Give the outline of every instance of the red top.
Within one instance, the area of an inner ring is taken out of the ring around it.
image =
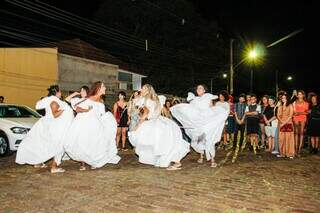
[[[301,112],[299,113],[304,112],[308,112],[309,108],[309,106],[307,102],[300,103],[294,102],[293,105],[294,113]],[[307,117],[306,113],[305,115],[294,115],[293,117],[293,121],[296,122],[306,122],[307,118]]]

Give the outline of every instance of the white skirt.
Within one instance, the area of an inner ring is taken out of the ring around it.
[[[129,138],[132,144],[135,148],[135,152],[139,157],[139,162],[145,164],[153,165],[157,167],[168,167],[171,162],[178,162],[187,155],[190,150],[189,143],[184,140],[183,139],[181,131],[178,125],[170,119],[161,116],[155,119],[147,120],[135,131],[129,132]]]
[[[207,161],[208,160],[215,156],[215,144],[220,141],[223,130],[228,114],[226,110],[221,107],[217,106],[213,108],[199,109],[190,104],[178,104],[171,108],[171,111],[174,117],[186,128],[186,132],[191,139],[191,145],[193,149],[197,152],[202,154],[206,154]]]
[[[110,112],[103,115],[99,117],[93,112],[89,112],[85,113],[79,113],[74,120],[71,126],[68,134],[65,140],[65,150],[68,155],[75,161],[84,162],[89,165],[97,168],[101,167],[108,163],[116,164],[120,161],[120,157],[117,154],[116,139],[115,141],[116,135],[117,125],[115,120],[113,116]]]
[[[16,163],[21,164],[29,164],[34,165],[38,164],[43,163],[54,157],[56,162],[58,165],[61,163],[61,159],[64,153],[63,145],[64,138],[74,118],[72,109],[70,107],[66,107],[62,115],[57,118],[53,118],[43,117],[38,120],[34,125],[27,135],[22,141],[18,149],[16,157]]]

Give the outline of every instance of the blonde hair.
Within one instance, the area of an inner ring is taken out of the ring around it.
[[[147,88],[147,92],[145,96],[144,95],[145,101],[145,102],[149,99],[156,102],[156,110],[160,110],[161,112],[161,106],[160,101],[157,94],[156,93],[152,85],[148,84],[146,84],[142,86]]]
[[[135,97],[134,96],[135,92],[134,91],[130,97],[128,104],[128,113],[130,117],[135,110],[135,107],[133,103],[133,101]]]

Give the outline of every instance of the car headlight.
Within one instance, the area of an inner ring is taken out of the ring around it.
[[[18,134],[27,134],[30,129],[29,128],[19,127],[14,127],[10,128],[13,133]]]

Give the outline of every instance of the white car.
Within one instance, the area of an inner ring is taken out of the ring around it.
[[[12,151],[16,151],[19,145],[24,138],[28,132],[41,116],[40,114],[30,108],[26,106],[13,104],[0,104],[0,157],[6,155]]]

